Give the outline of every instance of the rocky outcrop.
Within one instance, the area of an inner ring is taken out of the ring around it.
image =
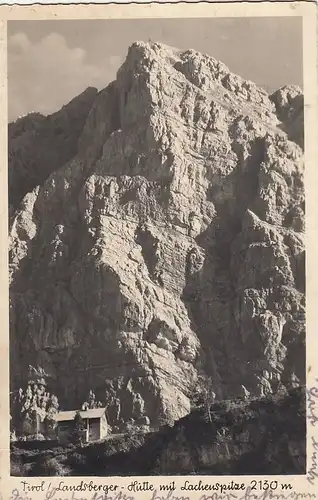
[[[286,131],[290,140],[294,141],[303,148],[304,146],[304,97],[302,91],[299,87],[292,85],[286,85],[275,92],[269,97],[275,104],[277,115],[282,124],[282,129]]]
[[[28,377],[28,386],[24,389],[20,388],[13,393],[11,401],[11,411],[13,418],[11,416],[11,427],[16,437],[22,436],[32,438],[39,437],[39,434],[44,434],[50,439],[55,436],[55,419],[59,406],[57,397],[53,394],[47,391],[46,382],[46,373],[42,370],[39,371],[30,366]]]
[[[155,474],[221,474],[225,475],[240,474],[300,474],[306,471],[305,406],[305,390],[298,388],[283,396],[265,400],[257,400],[246,403],[235,401],[225,401],[221,404],[216,404],[211,407],[211,423],[203,414],[201,410],[194,411],[176,423],[175,427],[162,436],[166,443],[158,454],[154,470]]]
[[[304,288],[304,212],[303,155],[301,147],[291,140],[282,123],[281,113],[265,91],[231,73],[227,67],[211,58],[191,50],[183,52],[156,43],[146,44],[139,42],[132,45],[115,81],[100,93],[90,90],[81,97],[77,115],[76,100],[72,101],[72,120],[68,121],[72,142],[41,141],[41,130],[51,118],[29,118],[39,130],[40,150],[26,137],[24,150],[10,128],[10,151],[27,152],[27,178],[33,179],[23,190],[15,153],[10,156],[13,206],[10,247],[11,359],[13,385],[21,384],[29,364],[44,367],[61,407],[76,408],[91,388],[103,404],[107,404],[111,424],[119,427],[132,417],[137,424],[147,417],[153,427],[188,414],[198,375],[204,373],[212,379],[216,396],[220,399],[237,395],[243,384],[252,395],[274,390],[280,378],[285,384],[292,378],[303,382],[305,377]],[[67,107],[54,115],[57,122],[65,114]],[[47,165],[42,177],[37,171],[40,164]]]

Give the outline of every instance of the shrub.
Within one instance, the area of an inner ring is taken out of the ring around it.
[[[48,455],[41,455],[35,463],[32,469],[32,476],[66,476],[70,474],[70,469],[62,464],[55,458]]]
[[[74,474],[75,473],[85,473],[87,468],[88,463],[87,462],[87,458],[83,455],[79,453],[75,452],[75,453],[69,455],[65,463],[69,466],[70,466]]]
[[[24,465],[20,456],[16,456],[12,454],[11,453],[10,468],[10,475],[12,476],[16,476],[20,477],[26,475],[26,470],[25,463]]]

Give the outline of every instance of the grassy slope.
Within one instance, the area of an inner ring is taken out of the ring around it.
[[[285,396],[247,402],[239,401],[227,401],[215,404],[211,407],[212,415],[212,422],[207,418],[203,409],[194,410],[187,416],[175,423],[174,427],[163,427],[159,431],[147,434],[138,434],[118,436],[99,443],[93,443],[82,448],[71,446],[66,448],[56,447],[50,450],[27,450],[13,445],[11,455],[12,475],[94,475],[99,476],[122,475],[185,474],[297,474],[305,472],[306,464],[305,456],[306,442],[305,389],[298,388],[291,391]],[[180,457],[180,441],[181,439],[184,458]]]

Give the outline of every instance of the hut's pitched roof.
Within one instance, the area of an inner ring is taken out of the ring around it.
[[[80,411],[80,414],[83,419],[90,419],[101,418],[105,412],[105,408],[99,408],[95,409],[91,409],[85,410]],[[70,411],[61,411],[57,413],[56,417],[56,421],[58,422],[69,421],[74,420],[77,410],[72,410]]]

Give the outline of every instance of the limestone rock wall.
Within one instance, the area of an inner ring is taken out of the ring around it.
[[[75,99],[71,108],[77,128],[71,124],[72,148],[62,141],[56,160],[56,141],[48,140],[42,157],[51,159],[43,175],[30,160],[43,154],[29,138],[24,149],[12,130],[19,128],[21,122],[10,125],[10,166],[13,203],[10,232],[10,304],[12,385],[20,384],[29,365],[44,367],[62,407],[73,408],[80,404],[89,390],[93,389],[98,399],[108,405],[110,425],[121,426],[132,417],[136,423],[148,420],[153,427],[177,419],[188,413],[198,374],[203,372],[212,377],[217,398],[236,396],[243,385],[250,391],[271,390],[280,378],[287,383],[293,377],[302,382],[305,376],[304,287],[304,213],[303,154],[301,147],[290,139],[276,101],[254,85],[233,74],[222,63],[191,50],[182,52],[160,44],[137,42],[131,46],[115,81],[99,93],[89,89],[81,98],[76,116]],[[25,194],[16,160],[25,150],[31,182]],[[44,123],[52,118],[23,118],[25,127],[38,127],[41,146]],[[68,106],[53,116],[59,122]]]

